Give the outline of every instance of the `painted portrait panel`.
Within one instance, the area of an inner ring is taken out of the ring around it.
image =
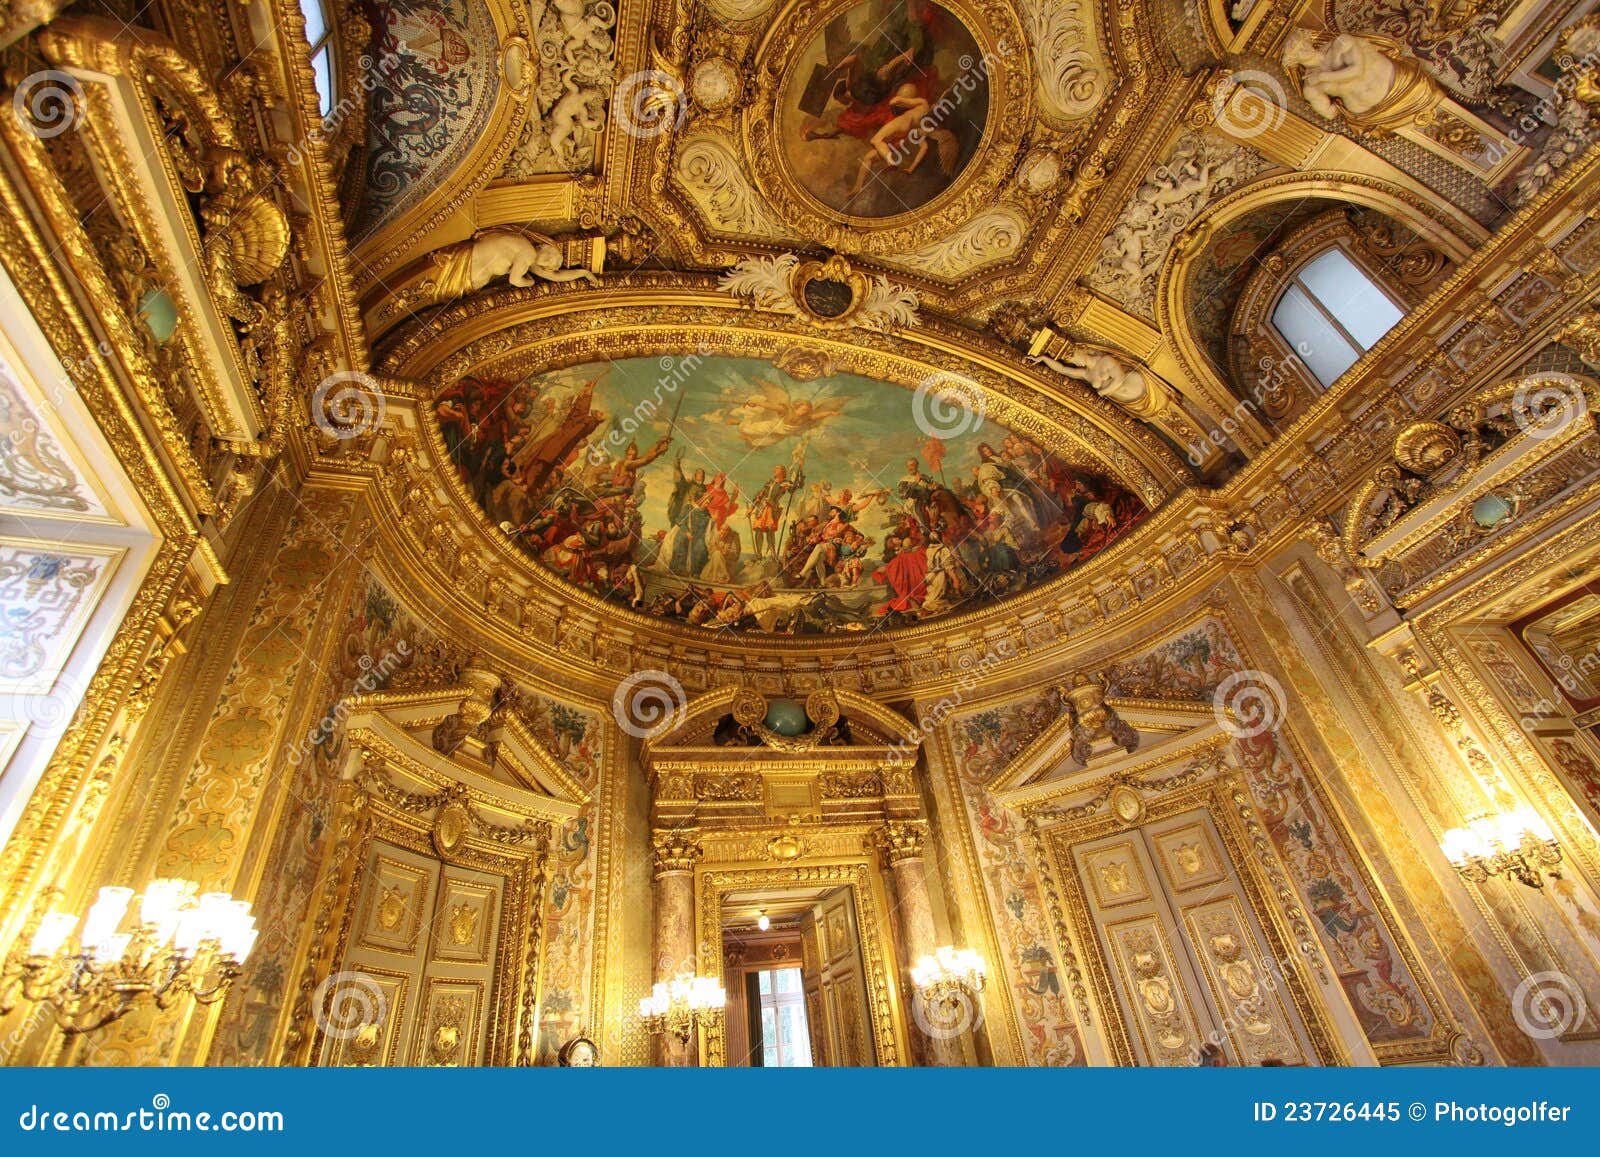
[[[816,200],[836,211],[860,218],[886,218],[917,210],[950,187],[976,153],[989,109],[988,61],[973,36],[951,11],[927,0],[867,0],[840,13],[806,45],[780,99],[777,117],[786,166],[797,183]]]
[[[1044,582],[1109,546],[1148,513],[1128,489],[989,421],[945,439],[918,424],[911,389],[843,372],[795,378],[766,360],[692,356],[681,358],[637,358],[551,371],[520,381],[465,378],[440,392],[433,407],[447,452],[472,496],[500,529],[547,569],[586,591],[646,613],[710,629],[820,634],[908,625],[983,604]]]

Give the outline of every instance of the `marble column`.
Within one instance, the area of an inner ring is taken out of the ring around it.
[[[880,847],[890,872],[901,956],[905,967],[901,979],[913,1053],[922,1064],[938,1066],[961,1066],[967,1062],[959,1038],[976,1025],[976,1016],[965,1018],[954,1026],[933,1023],[910,978],[910,968],[921,956],[932,955],[937,947],[937,934],[927,882],[924,855],[927,830],[925,820],[889,820],[880,834]],[[971,994],[973,1014],[981,1008],[979,994]]]
[[[654,861],[653,865],[655,918],[654,935],[654,981],[667,982],[680,973],[697,971],[694,882],[693,867],[703,853],[696,831],[686,830],[655,832],[653,839]],[[657,1035],[657,1063],[669,1067],[685,1067],[697,1064],[697,1042],[692,1036],[687,1043],[666,1032]]]

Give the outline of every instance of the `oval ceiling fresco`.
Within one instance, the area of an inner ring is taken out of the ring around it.
[[[1104,549],[1148,513],[1140,498],[1109,478],[1065,463],[1035,443],[974,413],[938,414],[923,392],[847,373],[808,358],[786,362],[792,374],[765,360],[692,355],[679,358],[633,358],[544,372],[520,381],[465,378],[440,391],[433,408],[448,454],[465,486],[491,519],[545,568],[582,589],[646,613],[710,629],[815,634],[907,625],[979,606],[1046,581]]]
[[[989,108],[988,61],[970,31],[946,7],[923,0],[864,0],[832,19],[806,46],[779,101],[783,159],[793,179],[812,196],[833,210],[860,218],[887,218],[917,209],[948,189],[977,151]]]

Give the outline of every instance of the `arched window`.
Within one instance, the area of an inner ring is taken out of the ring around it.
[[[1330,385],[1403,318],[1403,311],[1387,291],[1337,244],[1302,265],[1281,294],[1271,316],[1273,326],[1325,388]]]
[[[319,111],[325,119],[333,109],[335,65],[333,29],[323,0],[298,0],[304,18],[306,35],[310,46],[310,58],[319,99]]]

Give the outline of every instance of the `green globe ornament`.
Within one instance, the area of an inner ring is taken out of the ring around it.
[[[792,737],[802,734],[809,728],[810,722],[801,703],[789,698],[778,698],[770,702],[763,722],[765,727],[781,736]]]

